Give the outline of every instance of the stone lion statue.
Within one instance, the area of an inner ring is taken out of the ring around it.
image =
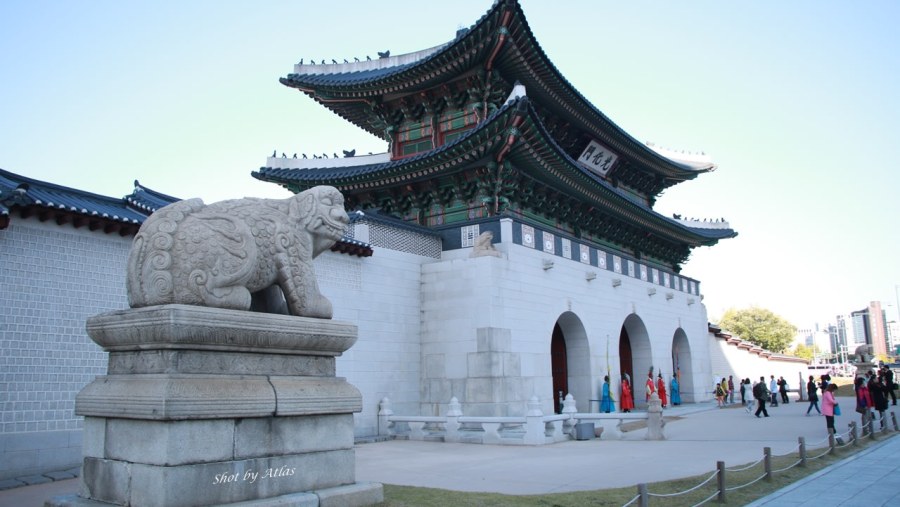
[[[349,219],[343,207],[344,197],[333,187],[319,186],[282,200],[250,198],[223,201],[206,205],[199,199],[180,201],[160,209],[146,220],[135,237],[128,260],[126,284],[129,304],[132,308],[166,304],[184,304],[241,310],[249,310],[321,318],[332,318],[332,305],[319,291],[311,261],[341,238]]]
[[[498,257],[502,257],[501,252],[496,249],[493,244],[493,235],[491,231],[487,231],[482,233],[476,238],[471,252],[469,257],[493,256]]]

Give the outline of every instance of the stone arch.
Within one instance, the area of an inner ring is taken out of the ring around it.
[[[632,389],[636,407],[642,404],[646,405],[645,386],[648,371],[653,366],[651,341],[646,327],[642,319],[635,314],[631,314],[625,319],[620,332],[619,346],[620,358],[620,372],[629,374],[632,380]]]
[[[566,385],[565,394],[572,394],[576,401],[576,407],[579,412],[589,412],[589,401],[591,397],[592,378],[590,364],[590,348],[584,326],[580,318],[572,312],[564,312],[556,321],[551,342],[551,366],[553,370],[554,398],[554,405],[557,409],[559,385]]]
[[[694,390],[695,382],[692,365],[690,344],[686,334],[682,328],[678,328],[674,334],[672,342],[672,371],[677,372],[679,376],[679,382],[680,390],[683,402],[694,402]]]

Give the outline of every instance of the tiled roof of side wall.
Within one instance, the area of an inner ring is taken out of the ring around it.
[[[129,224],[129,227],[121,230],[134,233],[147,217],[157,210],[180,199],[143,187],[136,179],[134,192],[120,199],[95,194],[22,176],[0,169],[0,230],[8,226],[11,209],[15,206],[22,208],[37,207],[58,213],[62,212],[117,223]],[[346,237],[337,243],[332,250],[363,256],[371,256],[371,245]]]
[[[25,177],[0,169],[0,203],[9,208],[13,206],[32,206],[57,211],[64,211],[88,217],[97,217],[118,222],[141,224],[149,213],[143,213],[128,207],[123,199],[117,199]]]

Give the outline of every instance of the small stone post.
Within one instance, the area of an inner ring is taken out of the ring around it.
[[[561,411],[563,415],[567,415],[570,417],[564,421],[563,428],[563,433],[567,434],[574,438],[574,426],[577,421],[575,420],[574,416],[577,412],[576,401],[571,393],[565,395],[563,402],[563,406]]]
[[[447,414],[446,413],[447,420],[445,424],[445,442],[459,442],[460,440],[459,429],[461,425],[457,419],[463,415],[461,409],[461,405],[456,397],[454,395],[449,402]]]
[[[527,404],[528,410],[526,414],[526,426],[525,443],[529,445],[539,445],[544,444],[546,439],[545,434],[545,425],[543,421],[543,413],[540,407],[539,397],[533,395]]]
[[[898,426],[898,423],[896,415],[894,411],[891,411],[891,416],[894,428],[894,431],[900,431],[900,426]]]
[[[835,431],[832,427],[828,429],[828,433],[829,449],[830,447],[829,453],[834,453],[836,446]]]
[[[378,421],[378,435],[383,436],[390,436],[390,424],[388,417],[394,415],[392,408],[390,399],[387,397],[383,397],[379,404]]]
[[[859,446],[858,433],[857,426],[855,422],[849,422],[850,434],[850,438],[854,446]]]
[[[648,410],[647,433],[646,440],[664,440],[665,438],[663,431],[664,422],[663,420],[661,402],[657,393],[655,392],[651,394],[648,404]]]
[[[771,455],[771,447],[764,447],[764,466],[765,478],[768,482],[772,480]],[[833,437],[833,432],[831,436]],[[833,438],[831,439],[833,443]]]

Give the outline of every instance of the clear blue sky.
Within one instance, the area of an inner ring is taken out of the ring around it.
[[[668,147],[710,153],[719,170],[668,190],[656,205],[660,213],[728,219],[741,235],[714,247],[697,249],[682,272],[701,281],[711,320],[730,307],[764,306],[804,328],[865,306],[872,299],[896,305],[895,286],[900,283],[900,238],[898,234],[900,135],[900,1],[669,1],[521,0],[530,25],[548,56],[580,92],[634,137]],[[278,81],[300,59],[351,59],[386,50],[399,55],[451,40],[457,28],[472,25],[490,6],[490,0],[424,2],[420,0],[319,2],[287,1],[73,1],[5,0],[0,6],[0,167],[23,175],[110,196],[129,194],[134,179],[153,189],[181,197],[202,196],[207,202],[240,196],[287,196],[286,192],[249,176],[273,152],[383,152],[386,146]],[[896,319],[896,306],[890,306],[888,316]]]

